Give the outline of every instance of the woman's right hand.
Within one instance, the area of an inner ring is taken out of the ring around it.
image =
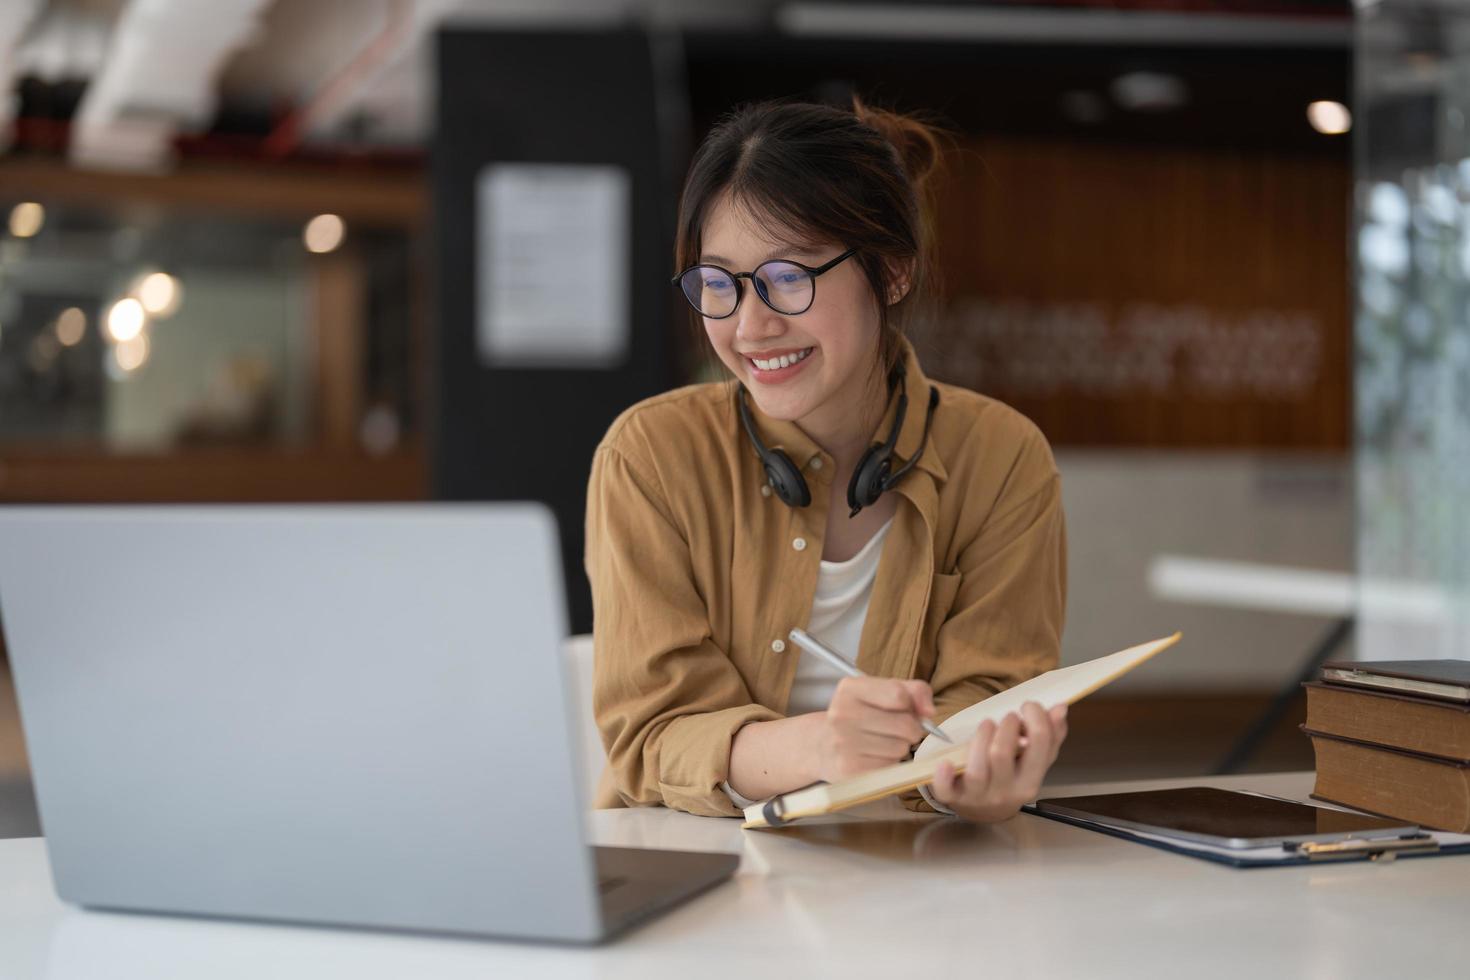
[[[814,767],[819,779],[831,782],[908,759],[912,746],[922,740],[926,734],[918,719],[934,717],[935,711],[931,689],[925,681],[874,677],[848,677],[838,683],[828,707],[821,717],[815,747],[817,754]]]

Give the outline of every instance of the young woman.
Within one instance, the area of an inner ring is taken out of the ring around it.
[[[917,120],[855,103],[852,110],[790,101],[741,107],[713,128],[693,159],[681,201],[675,279],[734,383],[697,384],[644,400],[617,418],[594,456],[588,493],[586,566],[594,598],[594,709],[609,760],[599,806],[660,804],[703,815],[737,815],[745,804],[822,780],[834,780],[903,760],[924,736],[919,717],[937,720],[1057,665],[1065,602],[1065,533],[1057,471],[1046,440],[1028,419],[991,398],[926,378],[904,333],[905,319],[923,295],[931,259],[923,184],[941,155],[936,132]],[[1065,707],[1048,712],[1032,704],[974,735],[963,774],[944,764],[932,785],[904,801],[984,821],[1004,820],[1035,795],[1066,734]],[[845,678],[786,639],[792,627],[804,628],[857,663],[868,678]]]

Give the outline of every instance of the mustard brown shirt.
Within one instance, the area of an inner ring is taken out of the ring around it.
[[[766,446],[783,449],[801,469],[813,495],[810,506],[793,509],[766,491],[764,469],[737,417],[734,382],[687,386],[645,400],[621,413],[596,450],[588,485],[585,565],[594,598],[594,711],[609,762],[597,806],[663,805],[702,815],[739,815],[724,789],[732,739],[745,723],[783,718],[800,654],[785,638],[790,628],[807,626],[819,571],[834,461],[794,423],[767,418],[751,400],[751,414]],[[1058,665],[1066,588],[1065,531],[1058,472],[1041,431],[1015,409],[962,387],[933,382],[940,394],[929,441],[915,468],[891,491],[901,498],[882,553],[857,656],[857,666],[870,675],[928,680],[934,692],[938,720]],[[905,383],[910,405],[895,448],[895,470],[920,448],[930,383],[905,343]],[[896,413],[896,397],[876,432],[887,436]]]

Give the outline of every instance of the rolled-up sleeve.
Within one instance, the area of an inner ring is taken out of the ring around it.
[[[653,478],[617,447],[604,443],[594,457],[587,497],[585,566],[593,596],[594,673],[593,698],[595,714],[617,794],[627,806],[663,805],[701,815],[740,815],[721,785],[727,780],[731,741],[745,723],[780,718],[779,714],[757,703],[729,657],[711,638],[709,613],[695,580],[688,545]]]

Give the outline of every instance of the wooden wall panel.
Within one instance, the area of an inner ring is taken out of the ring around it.
[[[270,216],[302,220],[327,210],[342,216],[352,225],[418,230],[427,221],[427,186],[423,172],[415,167],[398,172],[356,172],[335,168],[261,167],[247,164],[190,164],[163,175],[77,170],[53,160],[18,158],[0,160],[0,184],[8,197],[112,208],[124,204],[155,204],[174,210],[194,210],[257,217]]]
[[[954,155],[938,187],[938,228],[943,289],[937,319],[919,341],[933,373],[999,397],[1032,417],[1057,445],[1086,445],[1345,449],[1349,443],[1348,229],[1350,173],[1348,155],[1296,156],[1070,142],[985,139],[966,144]]]

